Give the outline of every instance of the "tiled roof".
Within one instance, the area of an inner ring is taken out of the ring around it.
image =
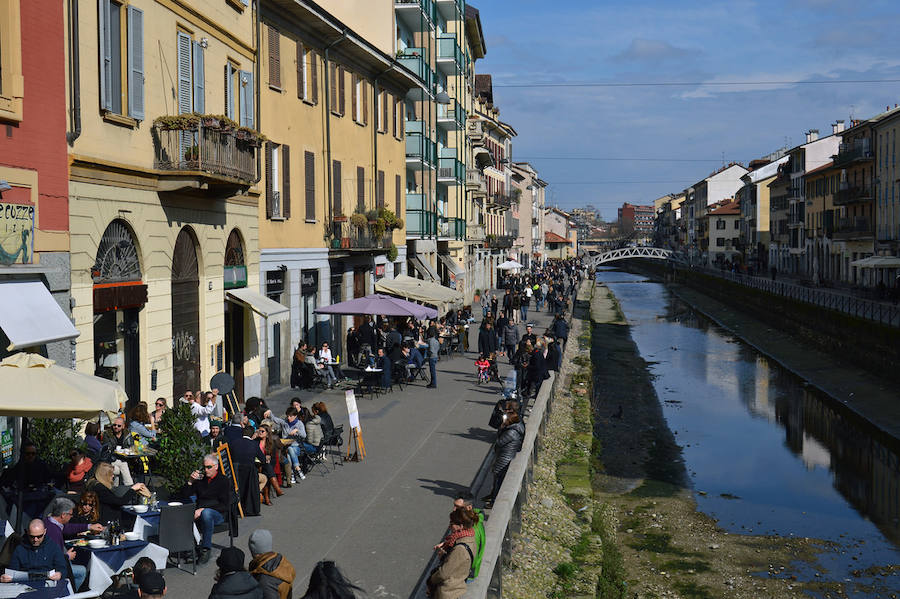
[[[555,233],[550,231],[545,231],[545,243],[571,243],[571,240],[565,238]]]
[[[708,213],[712,216],[741,215],[740,202],[738,201],[729,200],[724,203],[718,208]]]

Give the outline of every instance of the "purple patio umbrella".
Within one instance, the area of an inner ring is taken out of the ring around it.
[[[419,320],[426,319],[432,319],[437,317],[437,310],[405,300],[382,294],[372,294],[366,296],[345,301],[329,306],[316,309],[314,313],[323,314],[354,315],[375,315],[405,317],[411,316]]]

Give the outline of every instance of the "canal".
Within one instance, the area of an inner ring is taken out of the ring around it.
[[[699,509],[718,521],[719,526],[730,533],[806,537],[824,540],[825,548],[815,565],[796,564],[782,575],[847,583],[847,597],[879,597],[900,590],[900,443],[884,435],[748,345],[691,309],[660,284],[635,274],[603,269],[597,276],[618,299],[641,357],[647,362],[667,425],[681,448],[685,467]]]

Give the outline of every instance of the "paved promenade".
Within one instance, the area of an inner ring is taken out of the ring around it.
[[[294,596],[303,596],[314,563],[323,558],[331,559],[371,597],[408,598],[446,528],[454,495],[469,488],[496,434],[486,423],[502,387],[498,384],[476,386],[474,377],[478,324],[471,325],[469,333],[470,352],[450,359],[442,357],[438,364],[437,389],[426,389],[422,382],[372,399],[356,398],[368,457],[361,463],[349,462],[333,471],[324,477],[315,471],[268,507],[263,505],[262,516],[242,519],[236,545],[247,553],[247,538],[256,527],[272,530],[275,550],[284,553],[297,569]],[[209,564],[199,567],[196,578],[171,568],[165,572],[171,597],[206,597],[214,581],[216,549]],[[343,391],[327,391],[314,394],[285,389],[266,398],[274,412],[282,414],[291,397],[325,402],[336,423],[349,429]],[[542,334],[552,320],[546,312],[528,315]],[[227,533],[214,536],[214,545],[228,545]],[[504,379],[510,368],[508,361],[500,359],[500,374]],[[481,319],[480,305],[474,305],[477,320]]]

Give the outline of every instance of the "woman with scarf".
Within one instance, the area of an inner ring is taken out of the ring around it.
[[[466,580],[470,575],[477,550],[474,527],[476,517],[473,511],[464,507],[457,507],[450,514],[450,533],[439,546],[442,554],[442,560],[440,566],[433,570],[427,582],[427,596],[433,599],[457,599],[465,594],[466,588]]]

